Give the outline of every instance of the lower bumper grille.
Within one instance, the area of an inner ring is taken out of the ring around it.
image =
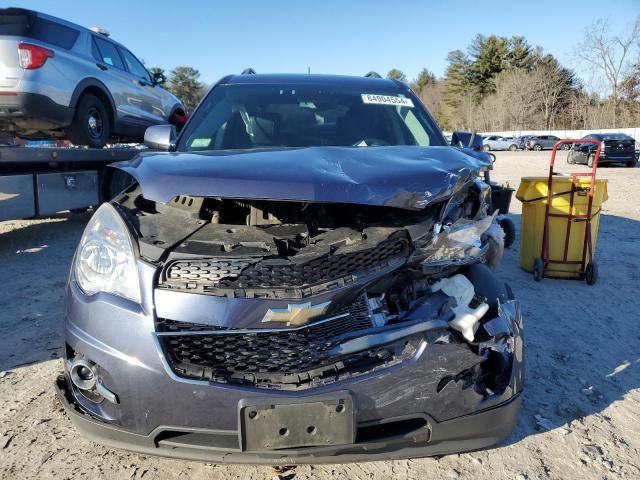
[[[337,356],[330,351],[341,342],[345,335],[372,327],[363,298],[349,307],[351,311],[335,314],[332,318],[296,329],[270,330],[236,330],[220,328],[214,329],[209,326],[168,320],[159,320],[157,326],[161,345],[170,364],[176,374],[187,378],[247,385],[260,388],[293,389],[302,389],[333,382],[346,377],[366,373],[378,368],[391,365],[412,357],[418,350],[422,337],[408,338],[394,343],[347,355]]]

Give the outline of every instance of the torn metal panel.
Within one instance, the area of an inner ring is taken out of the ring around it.
[[[233,198],[348,203],[394,207],[412,210],[420,210],[433,203],[446,199],[472,181],[489,163],[481,157],[475,158],[451,147],[394,146],[390,147],[319,147],[240,151],[225,151],[171,154],[157,153],[144,153],[129,162],[120,162],[113,165],[132,175],[141,184],[145,199],[166,203],[180,195]]]

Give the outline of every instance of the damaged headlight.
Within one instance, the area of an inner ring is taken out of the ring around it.
[[[133,244],[127,227],[121,216],[111,204],[105,203],[98,209],[89,222],[84,232],[76,253],[73,269],[75,279],[80,288],[89,296],[99,292],[111,293],[139,303],[141,299],[141,295]]]

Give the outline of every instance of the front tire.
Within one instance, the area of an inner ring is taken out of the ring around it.
[[[513,152],[516,151],[517,151],[518,147],[515,145],[510,145],[509,150]]]
[[[536,151],[540,151],[542,150],[542,146],[538,144],[537,144],[533,146],[533,150]]]
[[[492,149],[491,148],[489,145],[484,145],[483,147],[483,151],[488,152]]]
[[[111,136],[111,129],[108,112],[102,101],[94,95],[90,94],[85,94],[81,98],[76,107],[74,118],[67,132],[68,138],[76,145],[82,145],[94,148],[103,148]]]

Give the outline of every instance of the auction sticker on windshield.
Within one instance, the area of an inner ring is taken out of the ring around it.
[[[374,104],[396,106],[400,106],[413,108],[414,105],[411,99],[403,97],[397,96],[380,95],[372,94],[361,94],[363,103],[368,104]]]

